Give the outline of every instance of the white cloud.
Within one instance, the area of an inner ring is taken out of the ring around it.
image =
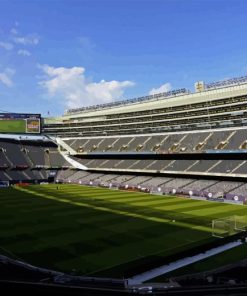
[[[61,102],[68,108],[74,108],[91,105],[97,104],[108,103],[113,101],[122,97],[125,89],[134,85],[134,82],[128,81],[108,81],[102,80],[99,82],[92,82],[88,80],[85,76],[85,68],[81,67],[74,67],[70,68],[60,67],[56,68],[48,65],[43,65],[39,66],[45,74],[44,80],[39,82],[39,83],[48,93],[51,97],[55,97],[60,98]]]
[[[11,76],[13,76],[15,72],[15,70],[11,68],[7,68],[2,72],[0,74],[0,82],[6,86],[8,87],[12,87],[13,86],[13,82],[11,78]]]
[[[2,72],[1,74],[0,72],[0,82],[7,86],[7,87],[11,87],[13,84],[12,80],[7,76],[7,74]]]
[[[27,36],[23,36],[13,37],[13,41],[18,44],[27,45],[37,45],[39,42],[39,37],[35,35],[25,35]]]
[[[5,67],[5,71],[8,75],[13,76],[15,74],[16,70],[12,68],[7,67],[6,69]]]
[[[18,52],[18,55],[26,56],[30,56],[32,54],[27,50],[23,49],[19,49],[21,50],[18,50],[17,54]]]
[[[12,44],[8,42],[0,42],[0,47],[4,48],[6,50],[12,50],[13,48],[13,44]]]
[[[149,91],[149,95],[152,95],[160,93],[167,92],[171,90],[171,85],[170,83],[166,83],[157,88],[153,88]]]
[[[18,32],[16,28],[12,28],[10,31],[11,34],[17,35],[18,33]]]

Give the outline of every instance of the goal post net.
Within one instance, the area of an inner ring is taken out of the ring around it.
[[[235,227],[236,231],[240,232],[241,231],[246,231],[247,229],[247,223],[245,219],[243,218],[245,217],[239,216],[235,216]]]
[[[247,225],[246,220],[242,219],[244,218],[240,216],[231,216],[229,217],[228,217],[217,219],[212,220],[212,236],[222,238],[228,236],[247,230]]]

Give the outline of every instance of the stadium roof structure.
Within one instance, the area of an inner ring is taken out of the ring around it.
[[[183,88],[178,89],[162,93],[159,93],[151,95],[139,97],[131,99],[117,101],[109,103],[103,104],[94,105],[71,109],[69,109],[65,112],[65,116],[68,115],[72,115],[84,112],[101,110],[104,109],[110,109],[116,107],[120,107],[133,104],[153,102],[154,101],[159,101],[165,99],[171,99],[176,98],[181,96],[187,98],[187,96],[191,95],[194,97],[199,92],[191,93],[189,89]],[[227,87],[234,86],[239,86],[243,84],[247,84],[247,76],[243,76],[241,77],[228,79],[209,83],[206,84],[201,92],[203,93],[214,90],[223,89]]]
[[[158,97],[159,98],[154,97],[151,99],[142,101],[128,102],[128,100],[126,104],[122,105],[113,104],[108,107],[104,105],[103,106],[99,105],[95,108],[90,108],[80,109],[80,108],[76,111],[70,113],[66,113],[61,119],[64,120],[79,119],[80,117],[86,119],[86,117],[92,117],[108,115],[119,113],[138,112],[142,110],[151,110],[163,108],[177,107],[183,105],[187,105],[206,102],[211,101],[215,101],[221,99],[232,97],[242,96],[247,94],[247,83],[243,83],[241,84],[229,85],[216,88],[210,88],[200,92],[188,93],[180,93],[176,95],[166,97],[162,96]],[[103,120],[100,117],[99,120]]]
[[[143,102],[156,99],[156,100],[166,98],[173,97],[179,95],[186,94],[190,93],[190,91],[184,88],[176,90],[155,94],[152,95],[139,97],[131,99],[117,101],[109,103],[89,106],[67,110],[66,114],[77,113],[86,110],[92,110],[97,109],[108,108],[134,103]]]
[[[58,118],[44,118],[43,132],[49,135],[64,137],[69,136],[92,136],[129,134],[170,132],[174,131],[206,129],[225,127],[237,127],[246,126],[247,122],[247,77],[240,77],[206,84],[202,81],[196,82],[195,86],[196,92],[190,92],[185,89],[123,101],[106,104],[75,109],[71,110]]]
[[[222,80],[221,81],[213,82],[206,84],[206,89],[213,89],[218,88],[226,86],[234,85],[238,85],[243,83],[247,83],[247,76],[244,76],[240,77],[234,78]]]

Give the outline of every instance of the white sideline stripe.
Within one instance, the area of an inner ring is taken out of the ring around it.
[[[209,250],[204,253],[200,253],[200,254],[178,260],[167,265],[162,266],[140,274],[128,279],[128,285],[133,285],[140,284],[146,281],[156,277],[167,273],[190,264],[204,259],[220,253],[238,246],[242,244],[242,242],[240,241],[236,241]]]

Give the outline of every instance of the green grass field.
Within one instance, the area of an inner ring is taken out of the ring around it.
[[[126,266],[136,266],[146,257],[152,255],[166,256],[199,244],[211,239],[211,223],[212,219],[234,215],[242,216],[247,220],[247,207],[243,206],[194,200],[189,199],[120,191],[74,185],[59,185],[59,190],[56,189],[56,185],[37,185],[24,188],[9,188],[0,190],[0,243],[1,253],[8,254],[36,265],[68,272],[75,271],[80,274],[122,277]]]
[[[26,133],[26,121],[22,119],[18,120],[15,119],[11,120],[0,120],[0,132],[7,133]]]

